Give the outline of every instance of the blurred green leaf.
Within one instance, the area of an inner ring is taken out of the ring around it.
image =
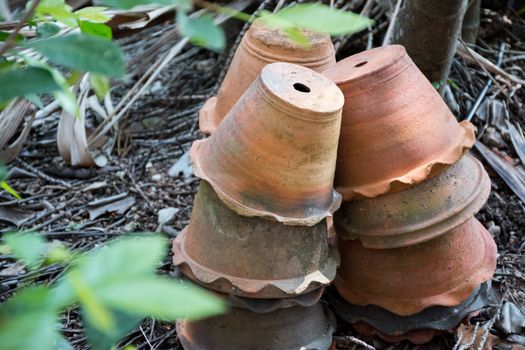
[[[6,181],[0,181],[0,188],[1,188],[17,199],[23,199]]]
[[[189,37],[192,42],[198,45],[217,50],[222,50],[225,46],[225,42],[226,42],[224,33],[220,27],[213,23],[212,16],[206,15],[193,19],[183,15],[178,15],[179,28],[182,35]]]
[[[25,96],[27,100],[28,100],[36,106],[41,109],[45,108],[41,100],[38,95],[34,94],[26,94]]]
[[[0,86],[9,87],[7,88],[0,89],[0,102],[5,102],[15,97],[22,96],[33,93],[37,94],[60,90],[60,88],[55,81],[49,71],[35,67],[30,67],[26,68],[11,68],[0,71]]]
[[[74,14],[78,16],[81,20],[82,19],[97,23],[104,23],[110,20],[110,17],[103,12],[108,9],[105,7],[89,6],[91,7],[85,7],[81,9],[74,12]]]
[[[76,16],[73,14],[71,6],[67,5],[64,0],[42,0],[38,5],[35,11],[35,14],[40,15],[48,15],[52,17],[56,20],[70,27],[76,27]]]
[[[28,265],[28,266],[33,267],[37,266],[42,259],[46,249],[46,242],[42,236],[34,232],[13,232],[5,234],[4,239],[5,243],[9,245],[14,255]]]
[[[0,41],[4,41],[8,38],[10,33],[8,32],[0,31]],[[22,34],[17,34],[15,37],[15,42],[19,42],[17,43],[24,41],[24,36],[20,35]]]
[[[308,39],[300,29],[293,27],[289,28],[285,29],[285,31],[290,38],[301,46],[305,47],[309,47],[310,43]]]
[[[0,181],[5,181],[7,179],[7,175],[8,173],[6,167],[2,164],[0,162]]]
[[[110,87],[110,83],[108,78],[107,77],[95,74],[91,74],[89,75],[92,87],[96,94],[99,99],[102,100],[105,96],[109,90]]]
[[[112,315],[98,298],[92,287],[86,283],[78,271],[74,270],[66,276],[76,294],[86,316],[86,320],[90,325],[104,333],[111,333],[115,329],[116,325]]]
[[[149,316],[168,321],[173,321],[180,318],[186,318],[195,319],[219,314],[226,311],[226,306],[219,298],[200,288],[182,284],[176,280],[153,276],[144,278],[138,277],[133,279],[114,281],[98,288],[96,292],[104,303],[115,309],[132,314]]]
[[[24,350],[28,349],[51,350],[56,350],[57,346],[60,341],[60,336],[57,328],[59,323],[56,314],[57,310],[55,309],[53,304],[49,302],[50,290],[44,286],[28,287],[16,294],[0,307],[0,342],[2,350]]]
[[[78,20],[79,27],[82,33],[95,36],[100,37],[107,39],[112,39],[112,29],[108,26],[104,24],[100,23],[95,23],[86,21],[82,21]]]
[[[39,38],[45,38],[50,37],[56,34],[60,31],[60,27],[57,25],[48,21],[37,26],[37,30],[36,32]]]
[[[269,26],[284,29],[292,27],[301,28],[317,32],[326,33],[333,35],[340,35],[354,33],[366,28],[374,23],[372,20],[354,13],[332,8],[327,5],[316,3],[308,3],[294,5],[283,9],[273,14],[266,11],[260,16]]]
[[[180,2],[183,2],[180,0],[96,0],[95,3],[107,6],[114,8],[129,9],[141,5],[155,4],[162,5],[175,5]]]
[[[102,332],[91,324],[87,322],[84,325],[85,332],[89,343],[92,349],[110,349],[122,339],[127,334],[137,327],[140,323],[143,317],[134,315],[129,315],[118,311],[110,310],[116,326],[111,332]],[[83,319],[87,318],[83,309],[82,314]]]
[[[84,35],[72,34],[63,36],[53,37],[45,39],[36,40],[26,44],[26,46],[32,48],[48,58],[53,63],[66,66],[73,69],[81,70],[116,77],[121,77],[125,74],[124,65],[124,61],[122,52],[118,46],[112,42],[104,39],[89,35]]]

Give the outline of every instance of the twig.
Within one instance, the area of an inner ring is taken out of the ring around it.
[[[376,350],[376,348],[371,345],[370,345],[362,340],[359,339],[352,336],[347,336],[337,337],[337,336],[333,338],[337,341],[337,340],[342,341],[346,343],[351,343],[359,345],[363,347],[368,350]]]
[[[22,19],[18,23],[12,32],[11,31],[0,51],[0,56],[3,56],[6,52],[8,50],[13,47],[16,37],[21,29],[22,29],[28,20],[33,14],[41,0],[34,0],[31,5],[31,6]]]
[[[492,86],[493,80],[494,79],[489,78],[485,84],[474,104],[465,118],[466,120],[471,121],[477,110],[481,104],[490,88]],[[505,50],[505,43],[501,43],[499,48],[496,66],[498,67],[501,65],[503,58]]]
[[[383,46],[389,45],[391,42],[391,38],[393,34],[394,30],[395,23],[396,23],[401,4],[403,0],[397,0],[397,2],[394,10],[388,27],[383,40],[382,45]]]

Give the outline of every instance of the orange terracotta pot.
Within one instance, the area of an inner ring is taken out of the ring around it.
[[[341,239],[359,239],[366,248],[384,249],[408,246],[428,241],[443,234],[465,222],[481,209],[490,194],[491,183],[488,175],[479,161],[470,155],[467,155],[445,171],[429,180],[423,182],[402,192],[389,193],[375,198],[344,202],[340,210],[336,212],[334,219],[336,230]]]
[[[225,204],[240,215],[266,217],[291,225],[314,225],[329,215],[340,206],[340,195],[333,190],[333,185],[343,97],[337,86],[320,74],[302,66],[286,63],[274,63],[265,66],[259,77],[238,102],[210,138],[194,142],[190,152],[195,174],[210,183]]]
[[[224,293],[253,298],[289,298],[312,291],[330,283],[335,277],[339,258],[336,249],[328,244],[327,230],[325,220],[314,226],[288,226],[269,220],[240,216],[225,206],[206,182],[202,181],[195,201],[190,223],[175,240],[173,246],[173,263],[181,269],[184,275],[207,288]]]
[[[276,62],[286,62],[298,64],[320,72],[335,65],[335,51],[329,35],[305,31],[304,33],[310,42],[310,46],[304,47],[297,44],[285,33],[277,29],[270,29],[260,20],[256,20],[245,34],[235,54],[217,96],[209,99],[199,113],[199,125],[202,132],[211,134],[234,105],[257,77],[265,65]]]
[[[497,250],[495,243],[489,233],[476,219],[472,218],[460,226],[430,241],[414,246],[392,249],[370,249],[363,247],[359,241],[338,240],[338,246],[341,256],[341,265],[334,283],[341,296],[352,304],[359,305],[376,305],[401,316],[412,315],[432,306],[455,306],[466,300],[481,283],[491,279],[495,271]]]
[[[361,197],[373,197],[389,192],[401,190],[435,175],[458,160],[475,143],[474,126],[465,120],[459,124],[438,93],[415,65],[402,46],[392,45],[365,51],[342,60],[323,73],[340,87],[345,96],[335,184],[345,201]]]
[[[277,310],[267,313],[255,313],[242,308],[232,308],[228,314],[197,321],[177,321],[177,333],[185,350],[189,350],[288,350],[293,349],[328,350],[332,343],[332,335],[335,330],[335,319],[328,309],[324,309],[319,303],[311,307],[295,307]]]

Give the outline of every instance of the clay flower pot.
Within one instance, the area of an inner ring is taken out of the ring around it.
[[[335,319],[332,314],[319,303],[313,306],[305,308],[299,306],[277,310],[267,313],[255,313],[242,308],[232,308],[228,314],[197,321],[178,321],[177,326],[177,333],[185,350],[208,350],[212,349],[231,350],[285,350],[305,348],[311,350],[328,350],[332,343],[332,335],[335,329]]]
[[[260,75],[230,112],[210,138],[194,142],[190,152],[195,174],[210,183],[225,204],[240,215],[266,217],[291,225],[314,225],[329,215],[340,206],[340,195],[333,190],[333,185],[343,97],[337,86],[320,74],[302,66],[286,63],[274,63],[265,66]]]
[[[209,99],[199,113],[199,125],[202,132],[211,134],[234,105],[257,77],[265,65],[276,62],[286,62],[298,64],[320,72],[335,64],[335,51],[329,36],[325,34],[305,31],[304,33],[310,42],[310,46],[304,47],[291,40],[287,34],[277,29],[270,29],[260,20],[256,20],[245,34],[235,54],[217,96]]]
[[[345,96],[345,102],[339,146],[337,168],[335,180],[336,189],[343,195],[343,200],[351,200],[357,197],[373,197],[389,192],[403,189],[431,177],[457,161],[475,142],[474,128],[472,124],[465,122],[458,123],[438,93],[411,60],[402,46],[392,45],[365,51],[344,59],[323,73],[340,87]]]
[[[421,330],[411,331],[403,334],[395,335],[390,335],[383,332],[363,322],[359,322],[352,325],[353,328],[359,333],[365,336],[370,337],[376,336],[382,339],[387,342],[392,343],[399,343],[405,340],[407,340],[412,343],[418,345],[429,343],[433,338],[439,335],[446,333],[446,331],[440,330]]]
[[[252,298],[289,298],[312,291],[328,284],[334,279],[338,262],[337,250],[328,244],[327,231],[325,220],[314,226],[286,226],[274,221],[240,216],[225,206],[206,182],[202,181],[195,201],[190,223],[178,236],[173,243],[173,263],[179,267],[184,275],[211,290]]]
[[[351,303],[358,305],[376,305],[401,316],[412,315],[432,306],[454,306],[463,302],[481,283],[491,279],[495,271],[497,250],[495,243],[489,233],[476,219],[472,218],[458,227],[430,241],[414,246],[392,249],[367,249],[358,241],[338,240],[338,246],[341,256],[341,264],[334,283],[341,296]]]
[[[335,289],[329,289],[327,295],[333,310],[339,318],[350,324],[365,324],[382,333],[389,336],[402,336],[414,331],[430,330],[445,331],[451,330],[457,327],[464,319],[476,314],[489,302],[489,296],[491,285],[490,281],[480,285],[467,299],[458,305],[449,307],[437,306],[427,308],[416,314],[407,316],[402,316],[395,314],[376,305],[370,305],[362,306],[351,304],[340,296]]]
[[[348,202],[344,202],[340,210],[335,214],[334,220],[337,233],[341,239],[359,239],[366,248],[393,248],[413,245],[427,241],[443,234],[465,222],[481,209],[489,195],[491,187],[490,180],[481,163],[469,154],[439,175],[401,192],[390,193],[374,198]]]

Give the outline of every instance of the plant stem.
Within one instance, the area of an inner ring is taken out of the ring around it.
[[[14,29],[9,35],[4,44],[0,50],[0,56],[3,56],[7,50],[11,49],[14,45],[16,37],[19,32],[24,26],[30,17],[32,16],[41,0],[34,0],[32,3],[30,8],[18,23]]]

